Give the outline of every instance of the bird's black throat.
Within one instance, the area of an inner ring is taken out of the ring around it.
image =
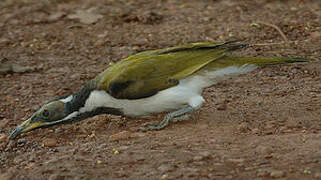
[[[94,90],[95,90],[96,84],[94,80],[90,80],[77,92],[72,95],[72,99],[71,101],[66,103],[65,105],[66,107],[64,108],[68,111],[67,113],[69,114],[73,112],[77,111],[81,108],[85,106],[86,101],[89,97],[91,92]]]
[[[80,113],[79,110],[84,107],[85,107],[86,102],[90,95],[92,91],[96,90],[96,83],[94,80],[90,80],[77,92],[73,94],[72,93],[72,97],[71,101],[65,103],[65,113],[64,111],[65,117],[75,112],[79,112],[76,116],[69,119],[65,121],[57,122],[57,124],[66,124],[75,122],[91,117],[102,114],[104,114],[123,115],[122,111],[120,109],[109,107],[98,107],[90,111]]]

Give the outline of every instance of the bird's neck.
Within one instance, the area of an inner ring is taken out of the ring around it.
[[[81,110],[81,108],[84,108],[86,104],[87,99],[88,99],[91,93],[91,92],[95,90],[95,86],[94,81],[90,80],[92,81],[87,82],[79,91],[67,97],[66,100],[68,100],[66,103],[66,108],[69,112],[70,113]]]
[[[66,97],[60,100],[65,103],[65,112],[67,116],[65,118],[69,120],[63,122],[69,123],[82,120],[91,117],[102,114],[107,114],[122,115],[121,111],[115,108],[109,107],[103,107],[95,106],[95,104],[87,103],[88,100],[92,92],[96,90],[95,87],[94,81],[89,81],[77,92]]]

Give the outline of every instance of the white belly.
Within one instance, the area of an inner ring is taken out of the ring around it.
[[[197,84],[191,83],[187,83],[191,81],[182,80],[177,86],[166,89],[159,92],[151,97],[134,100],[121,99],[117,99],[111,96],[104,91],[98,91],[96,90],[91,93],[85,105],[87,111],[90,106],[92,109],[103,106],[106,107],[112,107],[121,109],[126,116],[147,116],[154,113],[166,112],[171,111],[182,108],[188,105],[194,107],[202,104],[205,101],[201,95],[201,90]],[[195,76],[194,80],[197,80]]]

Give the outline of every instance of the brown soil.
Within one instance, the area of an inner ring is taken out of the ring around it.
[[[8,142],[5,137],[20,123],[31,115],[40,105],[53,98],[76,91],[87,81],[105,69],[111,61],[115,62],[131,54],[147,49],[162,48],[183,43],[244,38],[250,43],[278,43],[284,40],[279,31],[265,23],[276,25],[290,42],[285,44],[252,47],[239,53],[254,56],[308,56],[317,59],[321,59],[321,0],[269,0],[255,1],[219,0],[183,1],[165,0],[157,1],[143,0],[135,1],[97,0],[87,1],[57,0],[49,1],[27,0],[9,0],[0,2],[0,63],[10,63],[33,67],[34,71],[30,72],[0,75],[0,179],[132,179],[268,179],[272,178],[291,179],[321,179],[321,61],[304,64],[267,67],[237,78],[231,79],[209,88],[204,92],[207,102],[201,110],[196,121],[186,121],[170,125],[162,131],[142,133],[132,130],[148,121],[162,120],[163,114],[150,119],[120,119],[114,116],[99,116],[85,120],[75,124],[37,130],[20,136],[17,140]],[[83,19],[74,19],[76,11],[89,12]]]

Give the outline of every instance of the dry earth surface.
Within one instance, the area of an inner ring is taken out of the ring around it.
[[[40,105],[53,98],[75,92],[83,84],[105,69],[109,64],[140,51],[199,41],[219,41],[243,38],[249,43],[262,44],[237,52],[251,56],[306,56],[320,60],[321,56],[321,0],[205,0],[195,1],[161,0],[157,1],[143,0],[134,1],[118,0],[7,0],[0,2],[0,174],[0,180],[21,179],[49,179],[53,180],[70,179],[225,179],[321,179],[321,61],[306,64],[266,67],[236,78],[225,81],[205,90],[206,103],[197,116],[197,121],[188,121],[172,124],[163,130],[154,132],[136,132],[135,128],[149,121],[160,121],[164,115],[158,115],[150,119],[129,119],[103,115],[88,119],[75,124],[42,129],[27,133],[10,142],[6,137],[15,127],[30,116]],[[276,27],[284,33],[289,43],[279,43],[285,40]]]

